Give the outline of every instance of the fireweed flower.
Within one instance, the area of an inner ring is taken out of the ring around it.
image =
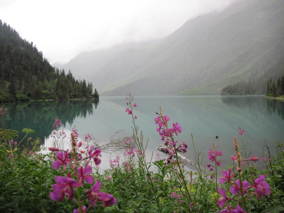
[[[255,162],[260,160],[260,158],[256,156],[252,156],[247,159],[245,160],[247,161],[251,161]]]
[[[187,148],[188,148],[187,144],[183,143],[181,144],[177,147],[177,151],[182,153],[186,153],[187,152]]]
[[[226,183],[230,183],[233,177],[234,177],[234,173],[233,173],[232,169],[230,169],[222,171],[222,176],[223,177],[219,178],[219,183],[223,184]]]
[[[246,134],[246,131],[244,129],[240,128],[238,128],[238,133],[241,137],[242,136]]]
[[[182,195],[175,193],[177,192],[172,192],[171,194],[170,192],[170,197],[174,199],[181,199],[182,197]]]
[[[172,130],[176,135],[182,132],[182,128],[179,123],[175,122],[177,123],[173,123],[172,126]]]
[[[231,160],[236,161],[237,161],[238,157],[236,155],[232,155],[231,158]]]
[[[246,213],[246,211],[238,205],[237,206],[236,208],[231,211],[234,213]]]
[[[60,149],[55,147],[49,147],[48,150],[52,152],[56,152],[60,151]]]
[[[88,165],[86,165],[85,168],[83,167],[82,166],[77,169],[79,183],[82,184],[84,181],[88,183],[89,184],[93,184],[94,182],[93,176],[91,175],[92,173],[92,167]]]
[[[62,166],[66,167],[71,161],[71,159],[69,157],[69,153],[65,151],[58,151],[60,152],[56,152],[56,162],[55,160],[52,164],[52,168],[56,170],[60,168]]]
[[[73,213],[87,213],[87,207],[86,206],[82,206],[78,208],[73,210]]]
[[[77,139],[79,135],[78,130],[74,128],[73,127],[71,134],[73,137]]]
[[[126,112],[130,115],[134,114],[133,113],[131,109],[130,108],[126,108],[125,112]]]
[[[137,151],[135,148],[129,148],[127,149],[126,149],[124,153],[126,156],[133,157]]]
[[[110,159],[110,164],[111,168],[115,168],[120,166],[119,165],[120,158],[118,155],[115,159],[111,160]]]
[[[56,118],[52,126],[53,129],[58,129],[61,125],[62,127],[62,123],[61,120],[57,119]]]
[[[96,165],[99,165],[101,162],[101,158],[100,160],[101,154],[101,149],[97,148],[93,146],[89,147],[88,153],[88,157],[94,161]]]
[[[82,146],[83,142],[81,141],[76,145],[80,148]]]
[[[266,182],[265,177],[264,175],[260,175],[259,177],[255,179],[253,187],[255,188],[255,192],[258,199],[259,198],[263,196],[267,196],[271,194],[270,185]]]
[[[221,208],[223,208],[225,204],[229,199],[226,194],[226,193],[225,189],[221,188],[220,189],[219,187],[218,192],[220,196],[220,197],[217,201],[217,205]]]
[[[213,171],[214,170],[214,166],[212,164],[208,164],[207,167],[209,170],[209,171]]]
[[[234,208],[230,206],[229,206],[219,212],[222,213],[245,213],[247,212],[238,205],[236,208]]]
[[[241,192],[241,183],[239,179],[237,180],[236,180],[234,184],[230,187],[230,192],[234,195],[235,195]],[[242,180],[242,192],[243,194],[247,193],[247,192],[250,187],[250,185],[248,181],[244,180],[243,182]]]
[[[102,202],[105,207],[111,206],[115,204],[117,202],[113,195],[104,192],[100,192],[101,184],[101,182],[97,181],[88,192],[88,198],[90,205],[95,206],[96,206],[97,202]]]
[[[132,170],[132,166],[128,161],[124,161],[126,162],[123,162],[123,166],[126,171],[128,171],[128,172]]]
[[[91,135],[90,134],[86,134],[84,137],[85,141],[91,141],[93,139]]]
[[[221,162],[217,160],[217,157],[222,156],[223,156],[223,152],[222,151],[214,150],[209,150],[208,153],[208,159],[212,162],[213,162],[218,166],[222,165],[221,164]]]
[[[74,190],[74,188],[79,186],[78,184],[73,178],[61,176],[56,176],[55,178],[56,184],[53,184],[52,187],[53,191],[51,192],[50,193],[50,199],[54,200],[55,201],[62,201],[64,198],[65,197],[70,200],[71,199],[73,198]]]
[[[178,122],[172,124],[172,128],[169,128],[170,124],[169,123],[170,119],[169,116],[159,114],[154,120],[156,124],[157,125],[156,130],[160,136],[162,141],[164,141],[164,143],[165,147],[162,147],[158,149],[168,155],[168,157],[165,161],[165,163],[169,163],[173,162],[176,158],[176,152],[180,152],[183,153],[187,152],[187,145],[184,143],[178,145],[178,143],[174,138],[174,136],[176,136],[182,132],[182,129],[179,123],[176,123]]]
[[[131,137],[124,137],[123,140],[122,140],[124,144],[129,145],[133,142],[133,138]]]

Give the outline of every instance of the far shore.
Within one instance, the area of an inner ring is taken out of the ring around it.
[[[273,97],[271,96],[266,96],[266,98],[273,100],[281,101],[284,102],[284,96]]]

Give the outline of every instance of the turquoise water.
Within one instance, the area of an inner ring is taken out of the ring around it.
[[[284,103],[266,99],[263,97],[230,97],[208,96],[196,96],[194,97],[136,97],[135,101],[138,105],[136,113],[138,117],[137,124],[144,134],[145,139],[149,141],[148,150],[155,150],[161,143],[155,130],[155,126],[153,120],[157,111],[162,107],[165,114],[169,115],[172,121],[180,123],[183,128],[183,132],[180,136],[180,140],[188,143],[191,149],[192,144],[191,134],[193,135],[195,143],[199,150],[204,154],[214,144],[221,149],[229,156],[232,152],[232,137],[237,136],[240,141],[242,147],[246,149],[247,154],[252,153],[258,155],[263,153],[265,145],[269,145],[273,149],[278,144],[284,142]],[[31,128],[36,131],[34,137],[39,137],[43,139],[48,136],[52,130],[52,124],[55,118],[61,119],[66,129],[77,128],[81,136],[83,136],[88,133],[94,136],[97,143],[109,141],[114,138],[119,138],[131,134],[131,125],[130,118],[125,112],[125,97],[101,97],[100,103],[96,106],[94,104],[85,102],[61,103],[45,103],[11,104],[3,105],[7,110],[6,115],[0,117],[0,128],[9,128],[14,129]],[[238,128],[242,128],[246,130],[245,136],[238,136]]]

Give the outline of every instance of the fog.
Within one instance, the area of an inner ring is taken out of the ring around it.
[[[37,47],[51,63],[65,63],[75,56],[82,52],[103,48],[126,42],[136,42],[164,37],[177,29],[185,22],[190,19],[205,13],[216,10],[222,10],[234,0],[220,0],[216,1],[210,0],[125,0],[59,0],[0,0],[0,19],[10,25],[19,32],[20,36],[29,41],[34,43]]]

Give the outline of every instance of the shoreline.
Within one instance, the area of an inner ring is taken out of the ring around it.
[[[284,96],[279,96],[275,97],[271,96],[265,96],[267,99],[279,101],[284,102]]]
[[[32,99],[26,100],[10,101],[1,101],[0,104],[15,103],[25,103],[42,102],[59,102],[57,103],[64,102],[81,101],[88,101],[99,102],[99,99],[93,98],[72,98],[64,101],[60,101],[55,99]]]

